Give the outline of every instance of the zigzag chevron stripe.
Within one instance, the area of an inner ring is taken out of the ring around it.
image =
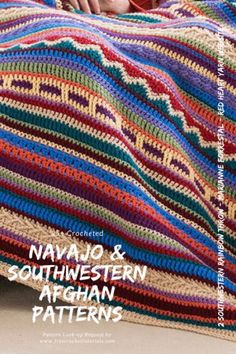
[[[120,243],[127,256],[124,263],[131,265],[144,264],[149,268],[144,282],[108,281],[109,286],[115,284],[116,292],[112,305],[122,305],[124,319],[140,323],[177,328],[208,334],[236,341],[236,187],[236,126],[235,121],[236,97],[236,6],[230,1],[161,0],[158,8],[151,11],[114,16],[87,15],[65,10],[61,1],[47,0],[0,0],[0,275],[7,276],[7,268],[14,263],[22,268],[25,264],[41,266],[29,258],[28,252],[31,244],[46,246],[47,242],[64,247],[74,242],[82,252],[87,246],[98,242],[92,231],[104,231],[104,236],[99,239],[105,250],[104,265],[108,260],[113,246]],[[224,328],[219,328],[217,316],[218,284],[218,182],[219,128],[222,124],[224,129],[224,200],[220,201],[224,214],[224,281],[225,311]],[[219,32],[224,36],[224,114],[220,115],[218,109],[218,93]],[[26,284],[40,291],[44,285],[29,279]],[[85,237],[70,236],[68,229],[73,233],[88,231]],[[66,260],[55,260],[60,267]],[[87,285],[76,280],[73,285]],[[68,281],[62,284],[66,287],[72,284]]]

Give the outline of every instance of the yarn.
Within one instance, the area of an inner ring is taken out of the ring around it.
[[[61,1],[0,0],[0,274],[8,277],[8,269],[12,264],[22,268],[26,265],[39,266],[40,262],[32,262],[28,255],[30,244],[66,247],[75,242],[82,252],[88,245],[103,244],[107,259],[114,245],[120,244],[127,257],[117,265],[148,265],[145,281],[132,283],[124,280],[107,283],[116,286],[115,298],[109,305],[123,306],[123,318],[128,321],[183,329],[235,340],[236,317],[235,252],[236,209],[235,172],[236,134],[235,117],[235,64],[236,60],[235,43],[236,6],[230,1],[214,1],[174,0],[160,1],[159,8],[143,13],[133,13],[116,16],[96,16],[63,11]],[[224,124],[224,199],[220,203],[224,214],[225,327],[218,327],[217,310],[218,288],[218,143],[219,127]],[[224,72],[224,115],[218,113],[218,91],[219,33],[223,34],[225,55]],[[43,283],[29,278],[26,284],[40,291]],[[55,262],[55,266],[72,265],[72,261],[60,259]],[[64,287],[84,284],[69,282],[62,283]],[[103,231],[102,237],[95,236]],[[100,279],[97,286],[103,286]]]

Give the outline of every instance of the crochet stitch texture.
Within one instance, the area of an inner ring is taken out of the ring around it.
[[[235,217],[236,213],[235,170],[236,136],[235,116],[236,102],[236,57],[235,40],[236,7],[232,1],[215,1],[173,0],[161,1],[158,9],[145,13],[135,13],[113,17],[97,16],[63,11],[61,1],[0,0],[0,270],[0,274],[6,276],[10,265],[34,264],[28,257],[29,245],[51,243],[63,247],[75,241],[82,251],[87,244],[103,243],[108,255],[114,245],[121,244],[127,256],[126,264],[148,264],[147,277],[143,283],[116,282],[117,289],[113,304],[124,306],[123,318],[129,321],[189,330],[235,340],[236,314]],[[224,125],[224,171],[225,195],[222,203],[225,214],[224,244],[225,298],[225,328],[218,328],[217,312],[218,226],[218,153],[218,127]],[[219,116],[217,109],[218,101],[217,82],[219,30],[223,35],[225,52],[224,81],[224,116]],[[73,239],[67,235],[68,230],[75,232],[104,230],[104,236],[98,239],[94,236]],[[29,280],[26,284],[40,291],[42,283]],[[55,263],[62,266],[63,259]]]

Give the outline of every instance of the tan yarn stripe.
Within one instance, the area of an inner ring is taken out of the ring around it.
[[[156,319],[151,317],[124,310],[122,312],[122,319],[125,321],[143,324],[144,325],[152,325],[170,328],[192,331],[198,333],[209,335],[233,341],[236,341],[236,337],[235,332],[231,331],[225,331],[214,329],[200,327],[193,325],[191,325],[169,321]],[[44,285],[49,285],[52,291],[54,284],[51,282],[43,282],[30,279],[23,281],[21,279],[17,279],[17,282],[28,286],[40,292],[41,292]],[[8,276],[8,266],[4,263],[0,261],[0,275],[1,275],[7,278]],[[83,306],[85,303],[82,301],[75,301],[72,305],[79,306]],[[86,304],[88,306],[100,306],[95,302],[91,301],[87,301]],[[64,300],[60,295],[58,299]],[[104,305],[104,307],[108,307],[108,305]]]
[[[52,243],[54,246],[58,244],[61,248],[70,246],[72,242],[77,244],[79,252],[85,251],[88,243],[81,240],[72,239],[61,232],[50,227],[47,227],[27,218],[8,211],[1,208],[0,221],[1,226],[20,235],[25,236],[29,239],[36,241],[42,244]],[[161,271],[156,271],[152,268],[148,268],[146,279],[143,283],[148,286],[153,287],[157,289],[175,294],[205,297],[209,299],[217,299],[217,291],[215,288],[198,281]],[[109,252],[105,250],[104,255],[100,262],[101,265],[110,264],[110,259]],[[236,298],[230,294],[225,294],[225,301],[236,306]],[[134,267],[135,263],[126,260],[124,261],[114,262],[114,264],[119,264],[123,265],[128,264]],[[95,265],[97,262],[91,261],[90,263]]]
[[[107,221],[111,221],[122,229],[132,233],[140,238],[149,240],[154,241],[158,244],[169,245],[190,255],[192,254],[187,248],[176,241],[175,240],[171,240],[166,236],[154,230],[149,229],[140,225],[135,224],[129,221],[124,219],[118,215],[102,206],[97,209],[97,205],[87,200],[64,191],[63,192],[59,189],[24,177],[16,173],[1,167],[0,171],[0,175],[4,178],[13,183],[17,183],[22,186],[36,193],[39,193],[50,198],[55,196],[59,200],[65,201],[82,210],[90,211],[95,214],[99,216]]]
[[[105,164],[103,164],[83,154],[79,153],[72,149],[67,149],[57,144],[51,142],[47,142],[47,145],[55,148],[59,150],[70,154],[76,157],[78,157],[90,162],[102,168],[131,182],[148,194],[151,199],[155,202],[155,198],[148,192],[144,186],[131,177],[121,172],[109,167]],[[185,218],[161,204],[163,209],[168,212],[180,219],[185,221],[188,224],[195,228],[204,233],[213,240],[215,239],[197,224],[191,220]],[[1,127],[8,131],[14,132],[15,134],[33,141],[39,142],[45,144],[45,139],[39,138],[29,134],[23,133],[15,129],[10,128],[4,124],[0,123],[0,127]],[[183,190],[191,197],[196,200],[196,195],[188,189],[186,188],[181,189],[182,187],[172,182],[172,187],[174,190],[183,192]],[[229,217],[236,208],[236,205],[232,203],[225,194],[225,202],[228,202],[228,211]],[[210,200],[211,196],[215,196],[217,191],[207,188],[206,191],[207,200]],[[233,231],[227,227],[224,229],[231,235],[233,235]],[[197,198],[199,205],[200,203],[204,209],[205,206],[203,201]],[[168,153],[169,158],[173,157],[168,149],[165,153]],[[209,209],[208,211],[209,215],[213,218],[215,218]],[[140,167],[143,166],[136,160],[137,165]],[[153,179],[153,170],[151,176]],[[146,167],[145,169],[147,172],[148,170]],[[149,176],[150,174],[146,172]],[[178,173],[180,172],[176,170]],[[174,168],[171,169],[175,170]]]

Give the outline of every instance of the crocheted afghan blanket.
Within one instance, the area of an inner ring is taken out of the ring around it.
[[[102,244],[108,257],[115,245],[120,244],[126,253],[125,264],[149,266],[144,282],[117,281],[113,304],[123,306],[123,320],[189,330],[235,340],[236,316],[235,216],[236,212],[235,169],[236,135],[235,117],[236,71],[236,5],[231,1],[161,0],[158,8],[149,12],[114,16],[87,15],[61,9],[61,1],[0,0],[0,273],[6,277],[11,265],[41,264],[29,258],[30,244],[45,245],[49,243],[63,247],[75,242],[81,251],[89,244]],[[218,325],[219,296],[224,287],[224,328]],[[40,291],[43,283],[30,279],[24,283]],[[219,263],[224,268],[220,277],[224,285],[219,283]],[[98,239],[94,233],[103,230],[103,236]],[[71,284],[64,281],[65,288]],[[63,260],[56,260],[59,266]]]

